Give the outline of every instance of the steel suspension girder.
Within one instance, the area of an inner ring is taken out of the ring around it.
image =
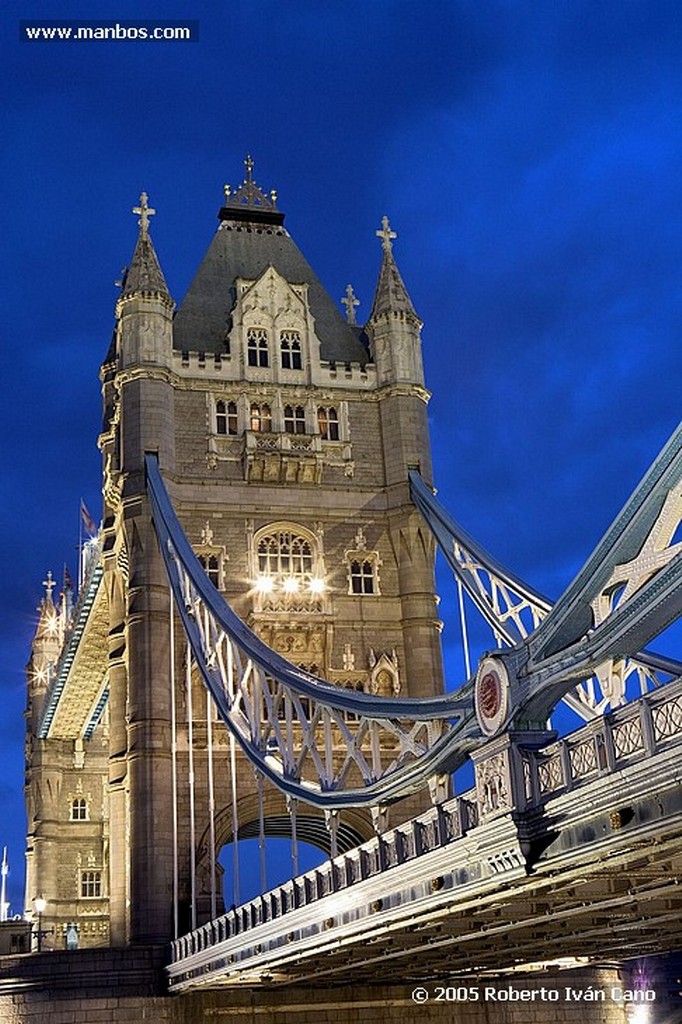
[[[148,492],[156,531],[175,601],[197,665],[222,718],[256,768],[288,795],[326,809],[391,802],[455,769],[472,749],[509,725],[543,725],[555,704],[595,671],[612,672],[682,612],[682,545],[672,542],[682,514],[682,423],[580,573],[554,607],[489,557],[461,530],[455,536],[449,520],[433,513],[436,502],[417,476],[411,476],[412,491],[442,545],[444,537],[470,594],[511,647],[483,658],[476,677],[456,692],[440,698],[398,700],[345,690],[301,670],[269,648],[235,613],[207,577],[177,519],[153,454],[146,457]],[[640,670],[680,675],[678,663],[650,655],[636,655]],[[480,584],[480,566],[493,581],[489,593]],[[507,606],[494,605],[501,594]],[[384,756],[390,742],[392,758]]]
[[[154,455],[146,455],[147,486],[154,524],[175,602],[198,669],[222,719],[253,764],[285,794],[325,809],[386,803],[422,788],[434,776],[458,766],[478,741],[479,730],[475,720],[470,683],[452,695],[423,699],[390,699],[347,690],[320,679],[292,664],[270,648],[240,619],[210,581],[195,554],[174,511]]]
[[[502,565],[480,545],[452,518],[417,472],[410,470],[409,477],[411,497],[426,521],[454,574],[492,630],[498,645],[513,648],[533,635],[533,643],[555,620],[554,615],[562,613],[563,599],[558,607]],[[639,694],[682,675],[682,662],[641,651],[633,657],[609,658],[594,667],[593,674],[578,677],[570,689],[559,698],[585,720],[590,720],[625,702],[628,682],[636,678]],[[597,614],[608,612],[602,600]],[[672,513],[673,496],[669,501],[669,509]],[[548,627],[543,626],[550,615]]]

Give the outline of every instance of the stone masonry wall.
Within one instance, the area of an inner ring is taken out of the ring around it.
[[[610,991],[615,987],[627,987],[627,978],[615,970],[588,970],[480,980],[453,980],[442,1001],[437,999],[439,985],[427,983],[428,999],[422,1003],[412,998],[413,986],[357,986],[277,989],[243,988],[171,996],[163,995],[163,950],[146,948],[138,950],[92,950],[0,958],[0,1023],[7,1024],[130,1024],[147,1021],[157,1024],[317,1024],[403,1024],[416,1020],[441,1024],[589,1024],[628,1024],[630,1017],[623,1003],[613,1002]],[[525,1000],[491,999],[488,989],[498,993],[509,990],[531,993]],[[559,991],[559,1001],[539,998],[542,991]],[[653,1003],[649,1024],[663,1022]],[[478,1000],[461,998],[465,989],[478,991]],[[566,1000],[567,988],[575,995]]]

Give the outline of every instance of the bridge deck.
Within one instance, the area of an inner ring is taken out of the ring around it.
[[[605,960],[666,952],[682,943],[682,795],[679,757],[682,740],[682,679],[538,751],[519,749],[524,809],[490,808],[479,777],[476,789],[260,897],[176,941],[168,971],[171,990],[253,983],[290,984],[324,979],[337,984],[350,980],[425,981],[465,972],[519,968],[525,964],[571,957]]]

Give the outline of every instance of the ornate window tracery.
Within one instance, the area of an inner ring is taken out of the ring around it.
[[[363,528],[359,526],[355,539],[355,547],[346,551],[344,557],[348,575],[348,594],[357,596],[380,595],[379,581],[380,583],[379,570],[382,563],[378,550],[367,550],[367,542]]]
[[[272,578],[284,581],[292,579],[304,584],[310,578],[313,566],[313,555],[310,542],[304,537],[295,535],[288,529],[264,537],[259,541],[257,552],[259,574],[266,574]]]
[[[263,328],[250,328],[247,332],[247,362],[250,367],[258,367],[265,368],[269,366],[268,335],[267,331]]]
[[[281,368],[283,369],[302,370],[301,339],[298,331],[290,330],[280,332],[280,346]]]
[[[277,523],[264,528],[254,536],[252,544],[256,606],[257,610],[286,610],[319,611],[323,609],[326,588],[320,539],[313,533],[295,523]]]
[[[212,584],[219,590],[224,590],[224,564],[227,559],[225,547],[214,543],[214,534],[210,522],[207,521],[201,531],[201,542],[195,548],[198,559]]]

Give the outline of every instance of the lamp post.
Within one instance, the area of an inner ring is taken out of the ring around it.
[[[42,941],[44,936],[51,933],[52,929],[45,931],[42,928],[42,916],[46,908],[47,904],[46,900],[41,896],[34,898],[34,909],[38,916],[38,927],[36,932],[35,932],[37,940],[37,952],[42,952]]]

